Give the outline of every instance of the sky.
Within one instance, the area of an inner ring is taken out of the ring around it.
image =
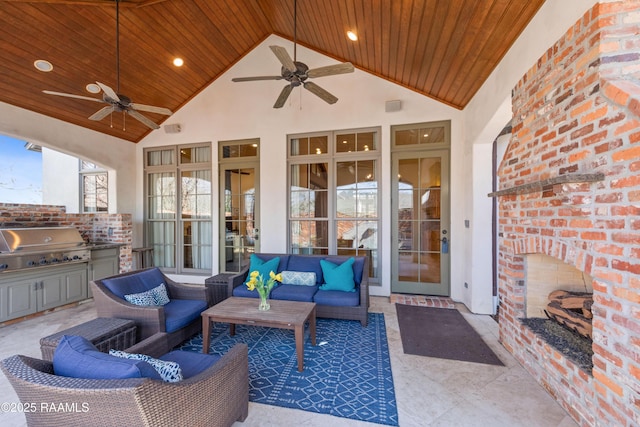
[[[0,134],[0,203],[17,203],[42,204],[42,154],[24,149],[26,142],[6,136]]]

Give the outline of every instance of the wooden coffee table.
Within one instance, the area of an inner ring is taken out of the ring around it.
[[[304,324],[308,320],[312,345],[316,346],[316,304],[308,302],[270,300],[270,310],[264,311],[258,310],[259,299],[252,298],[230,297],[202,312],[203,328],[203,353],[208,353],[210,341],[211,322],[230,323],[230,335],[235,335],[235,324],[250,325],[294,330],[298,365],[298,371],[302,373],[304,365]]]

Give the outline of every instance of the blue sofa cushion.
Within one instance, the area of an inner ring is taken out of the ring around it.
[[[287,270],[291,271],[312,272],[316,273],[316,284],[323,284],[323,272],[319,262],[321,258],[317,257],[308,257],[296,255],[290,255]]]
[[[314,296],[314,302],[319,305],[336,306],[360,306],[360,297],[359,292],[352,292],[319,290]]]
[[[106,279],[101,281],[104,286],[115,295],[125,300],[125,295],[146,292],[166,282],[165,281],[164,276],[158,268],[154,268],[138,272],[124,276]]]
[[[264,260],[256,255],[251,253],[250,262],[250,266],[248,272],[247,278],[245,282],[245,287],[250,278],[250,273],[254,271],[258,271],[259,275],[263,276],[264,284],[269,279],[271,270],[272,271],[277,274],[280,262],[280,257],[275,257],[268,260]]]
[[[208,308],[206,301],[198,300],[188,300],[174,299],[164,306],[165,318],[165,324],[166,332],[170,333],[180,329],[183,327],[188,325],[196,319],[200,318],[202,312]]]
[[[181,367],[183,378],[187,379],[200,373],[216,363],[220,358],[220,356],[176,350],[159,357],[159,359],[165,361],[175,362]]]
[[[313,298],[318,289],[318,286],[305,286],[286,284],[282,284],[272,290],[271,295],[272,299],[292,301],[313,302]]]
[[[319,290],[332,291],[355,292],[355,287],[353,265],[356,260],[352,257],[338,265],[326,260],[320,260],[320,264],[322,268],[325,280],[325,284],[321,285]]]
[[[161,380],[160,374],[146,361],[125,359],[100,352],[93,344],[84,337],[64,335],[60,340],[54,353],[53,362],[54,374],[62,376],[75,378],[96,379],[150,378]]]
[[[260,297],[256,289],[252,290],[249,290],[245,284],[244,284],[237,286],[233,289],[232,294],[232,296],[237,297],[244,297],[256,298]]]

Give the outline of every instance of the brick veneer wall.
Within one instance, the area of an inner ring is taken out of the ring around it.
[[[513,135],[499,170],[500,190],[537,182],[563,175],[602,172],[605,180],[551,185],[531,193],[501,196],[499,200],[499,260],[500,336],[503,344],[581,425],[640,426],[640,170],[640,0],[626,0],[596,4],[530,69],[513,90]],[[525,317],[525,256],[532,253],[547,254],[593,276],[594,303],[593,310],[593,375],[586,374],[522,325],[518,319]]]
[[[128,271],[132,269],[132,216],[128,214],[67,214],[64,206],[19,204],[0,203],[0,228],[17,227],[39,227],[72,226],[77,228],[87,242],[100,242],[121,243],[120,252],[119,268],[121,272]],[[109,236],[109,228],[113,230]]]

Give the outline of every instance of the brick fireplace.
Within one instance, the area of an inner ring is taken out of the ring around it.
[[[499,199],[499,261],[498,272],[500,337],[503,344],[581,426],[640,426],[640,0],[599,2],[567,31],[523,77],[513,91],[513,134],[499,169],[499,190],[491,195]],[[587,278],[594,294],[593,315],[592,371],[585,371],[548,344],[520,320],[527,317],[527,288],[538,286],[526,268],[528,257],[538,257],[567,265]]]

